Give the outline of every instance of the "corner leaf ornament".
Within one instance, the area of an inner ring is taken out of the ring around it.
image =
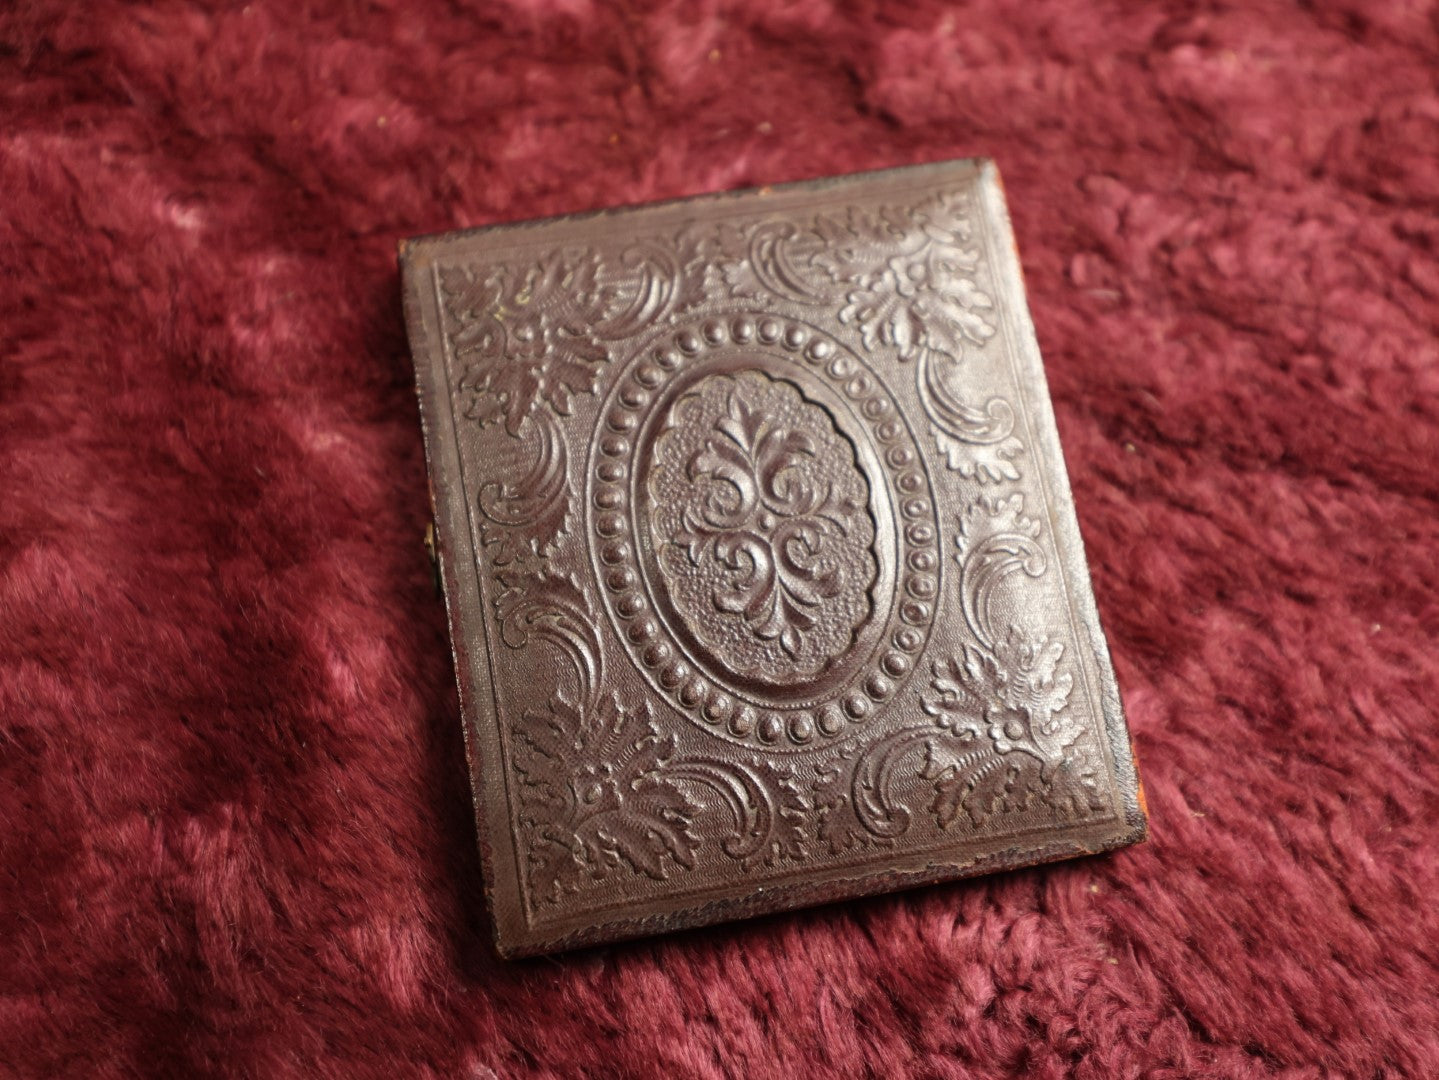
[[[679,781],[666,773],[675,756],[674,736],[661,736],[646,705],[626,710],[615,694],[600,698],[597,709],[582,709],[558,694],[544,708],[527,710],[517,729],[516,767],[521,776],[521,821],[532,830],[528,858],[529,885],[539,899],[553,901],[623,867],[662,880],[676,867],[692,867],[699,841],[688,823],[698,808]]]
[[[952,470],[983,484],[1019,480],[1018,459],[1025,447],[1014,433],[1016,418],[1012,404],[1001,395],[971,403],[960,390],[963,360],[970,351],[983,349],[996,334],[994,300],[979,284],[983,261],[967,194],[946,191],[913,208],[850,209],[818,216],[807,226],[762,222],[745,230],[722,230],[718,242],[730,286],[739,295],[756,296],[768,293],[791,302],[834,308],[841,323],[855,327],[866,352],[892,354],[899,362],[914,364],[917,390],[933,428],[936,446]]]

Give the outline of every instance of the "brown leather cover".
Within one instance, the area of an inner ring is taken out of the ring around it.
[[[424,238],[402,246],[404,284],[487,891],[499,952],[509,957],[693,926],[1110,849],[1143,839],[1146,825],[1122,710],[1098,619],[1000,183],[990,162],[940,164]]]

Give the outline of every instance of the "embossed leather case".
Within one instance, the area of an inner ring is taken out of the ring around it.
[[[489,903],[499,952],[514,956],[692,926],[1115,848],[1142,839],[1146,827],[1119,697],[1097,615],[999,180],[990,162],[955,162],[426,238],[402,246],[406,310],[419,384],[437,528]]]

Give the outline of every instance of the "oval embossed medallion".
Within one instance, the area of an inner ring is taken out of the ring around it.
[[[908,679],[934,619],[942,564],[931,484],[901,411],[880,379],[846,347],[811,326],[763,314],[740,314],[678,329],[630,360],[602,408],[591,453],[587,497],[593,557],[609,614],[638,668],[676,707],[710,730],[736,740],[794,749],[834,736],[876,714]]]
[[[743,678],[786,687],[807,684],[847,653],[873,608],[870,592],[878,577],[867,482],[856,464],[854,450],[822,408],[804,399],[796,387],[757,371],[707,376],[672,406],[655,441],[646,490],[641,493],[661,577],[672,602],[689,633],[717,666]]]

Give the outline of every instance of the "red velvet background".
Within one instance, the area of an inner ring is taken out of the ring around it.
[[[207,5],[8,2],[0,12],[0,1076],[440,1076],[1431,1077],[1439,1074],[1439,744],[1433,710],[1439,678],[1439,14],[1421,0],[1162,4],[984,0],[960,6],[761,0],[613,4],[267,0]],[[972,153],[995,156],[1004,172],[1095,578],[1148,789],[1153,842],[1113,856],[646,943],[515,965],[490,960],[443,620],[420,542],[428,500],[393,251],[410,233]]]

